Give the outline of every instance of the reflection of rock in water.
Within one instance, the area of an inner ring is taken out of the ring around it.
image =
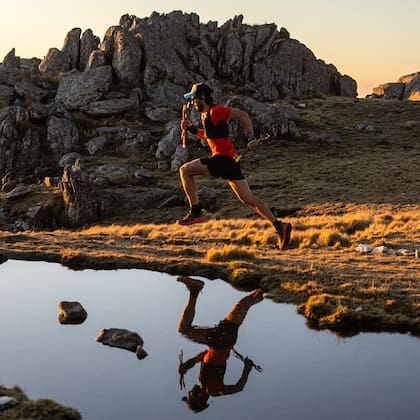
[[[141,359],[145,358],[148,354],[143,348],[144,341],[137,333],[125,329],[112,328],[108,329],[102,329],[95,341],[101,342],[105,345],[125,349],[136,353],[137,357]]]
[[[5,255],[1,254],[0,255],[0,264],[1,264],[7,261],[8,259]]]
[[[79,302],[61,301],[58,306],[59,312],[59,317],[58,317],[60,324],[80,324],[84,322],[87,317],[87,312]]]

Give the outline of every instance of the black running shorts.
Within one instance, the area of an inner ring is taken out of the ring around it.
[[[211,175],[217,178],[228,179],[226,180],[233,181],[245,179],[245,178],[241,170],[240,163],[235,162],[234,158],[229,156],[221,155],[217,155],[207,158],[201,158],[200,160],[202,164],[207,166],[209,171]]]
[[[221,320],[217,326],[211,327],[199,327],[191,325],[191,326],[182,330],[182,334],[189,338],[191,340],[197,343],[203,344],[216,349],[224,349],[233,347],[235,345],[238,335],[238,331],[240,324],[234,324],[233,322],[226,320]]]

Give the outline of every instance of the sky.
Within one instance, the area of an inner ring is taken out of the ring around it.
[[[257,1],[193,0],[157,0],[151,1],[131,0],[14,0],[2,2],[0,20],[0,62],[13,47],[17,56],[24,58],[38,57],[43,58],[52,46],[61,49],[67,32],[73,28],[90,29],[102,40],[107,28],[119,24],[119,18],[126,13],[140,17],[148,17],[153,11],[168,13],[174,10],[180,10],[187,13],[194,12],[200,16],[200,22],[217,21],[219,25],[239,14],[244,16],[243,22],[249,24],[275,23],[280,28],[285,27],[293,38],[307,46],[318,58],[335,65],[340,73],[349,75],[357,81],[359,98],[372,92],[372,88],[384,83],[397,81],[400,76],[420,71],[420,0],[261,0]]]

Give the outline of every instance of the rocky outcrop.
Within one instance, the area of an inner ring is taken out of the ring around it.
[[[382,84],[374,88],[371,95],[367,96],[371,98],[394,99],[402,100],[419,101],[420,99],[420,72],[410,74],[406,75],[400,77],[397,82],[393,82]]]
[[[89,29],[74,28],[69,31],[61,49],[51,48],[43,59],[24,59],[16,56],[14,48],[8,53],[0,67],[0,176],[2,183],[1,200],[16,187],[37,191],[46,178],[53,179],[63,174],[61,185],[62,199],[55,197],[50,204],[37,201],[28,204],[27,212],[20,211],[19,227],[44,227],[50,219],[52,227],[61,224],[74,227],[95,221],[104,214],[122,209],[129,211],[131,205],[137,211],[170,202],[176,194],[163,186],[157,189],[151,176],[137,176],[139,166],[149,170],[177,170],[188,158],[188,150],[180,146],[179,118],[183,94],[194,82],[205,81],[213,88],[215,100],[221,104],[243,108],[250,113],[257,134],[268,131],[272,138],[301,139],[298,116],[281,105],[282,98],[307,98],[322,95],[356,96],[356,83],[351,77],[340,74],[334,66],[316,58],[306,46],[293,39],[288,31],[273,24],[247,25],[240,14],[219,27],[217,22],[201,23],[198,14],[175,11],[168,14],[152,13],[149,17],[141,18],[128,14],[121,17],[117,25],[109,27],[102,40]],[[242,132],[237,125],[231,124],[231,131],[240,148],[245,145]],[[415,94],[416,76],[409,83],[413,91],[403,90],[410,98]],[[5,226],[15,226],[16,220],[6,220]],[[90,165],[82,169],[80,163],[86,158]],[[2,220],[14,212],[4,211]],[[122,162],[111,162],[118,158],[126,160]]]
[[[335,67],[317,59],[310,50],[297,41],[292,39],[286,30],[278,31],[276,25],[249,26],[242,23],[243,16],[237,16],[219,28],[216,23],[200,24],[198,15],[173,12],[167,15],[152,14],[149,18],[144,19],[132,18],[131,29],[141,34],[147,58],[144,71],[144,83],[148,96],[165,100],[165,91],[169,89],[174,90],[173,95],[166,94],[168,101],[173,100],[176,93],[175,86],[188,86],[191,82],[211,79],[228,80],[231,84],[238,85],[249,92],[256,92],[252,95],[259,100],[272,101],[287,97],[310,97],[321,94],[356,96],[356,83],[351,78],[342,76]],[[161,81],[166,81],[166,86],[162,86]]]
[[[285,28],[278,30],[276,24],[252,25],[243,24],[243,15],[236,16],[220,27],[215,22],[201,23],[198,15],[175,11],[165,15],[154,12],[148,19],[125,15],[121,17],[119,24],[108,29],[102,42],[91,32],[86,31],[80,40],[81,29],[75,28],[68,33],[62,50],[51,49],[39,65],[40,71],[57,73],[75,69],[83,70],[107,64],[111,66],[117,81],[144,87],[146,96],[154,102],[173,104],[185,88],[194,82],[211,79],[228,80],[232,84],[253,93],[254,98],[264,101],[273,101],[287,97],[301,98],[324,94],[356,97],[356,82],[348,76],[341,75],[335,67],[317,59],[307,47],[292,38]]]

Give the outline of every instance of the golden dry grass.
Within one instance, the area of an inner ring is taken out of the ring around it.
[[[377,206],[357,206],[358,210],[353,210],[356,206],[348,205],[343,208],[347,211],[343,215],[329,214],[322,214],[311,216],[293,217],[293,235],[290,247],[300,249],[333,247],[337,248],[346,247],[363,242],[376,246],[386,243],[390,246],[403,247],[405,243],[411,244],[412,249],[420,240],[420,208],[416,206],[408,206],[396,214],[390,214],[386,205],[383,210]],[[277,243],[277,236],[269,223],[262,220],[232,219],[212,220],[196,226],[186,227],[175,224],[148,224],[93,226],[79,231],[80,236],[103,237],[133,237],[153,240],[161,238],[167,241],[178,239],[188,239],[192,232],[196,240],[210,242],[214,240],[218,242],[223,241],[236,246],[224,246],[223,251],[217,250],[221,254],[243,253],[249,256],[250,252],[245,246],[272,245]],[[237,252],[240,247],[242,252]]]

